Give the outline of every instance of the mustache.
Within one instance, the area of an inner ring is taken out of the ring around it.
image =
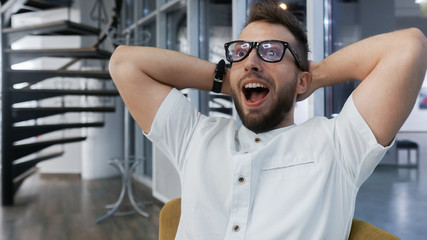
[[[244,81],[249,78],[254,78],[262,80],[268,84],[268,85],[273,86],[274,86],[274,81],[272,81],[272,79],[262,74],[263,73],[255,72],[251,71],[243,76],[239,79],[239,85],[241,85],[243,81]]]

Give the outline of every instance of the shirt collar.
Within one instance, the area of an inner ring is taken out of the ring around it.
[[[296,126],[295,124],[289,126],[272,130],[270,131],[257,134],[243,126],[239,129],[237,133],[236,140],[237,151],[250,152],[257,150],[261,147],[265,145],[272,139],[276,136]]]

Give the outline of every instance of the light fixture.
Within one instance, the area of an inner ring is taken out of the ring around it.
[[[284,10],[287,10],[287,5],[284,3],[280,3],[279,6],[281,8]]]
[[[427,3],[427,0],[415,0],[415,3],[419,4],[426,3]]]

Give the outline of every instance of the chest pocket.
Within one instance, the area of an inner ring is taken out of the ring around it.
[[[271,174],[284,172],[288,171],[295,172],[304,172],[307,168],[311,168],[315,162],[313,158],[309,158],[307,157],[305,158],[288,156],[283,158],[273,159],[264,165],[261,169],[261,174]]]

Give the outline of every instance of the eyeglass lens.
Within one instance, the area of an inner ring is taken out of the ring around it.
[[[285,49],[283,44],[279,42],[276,42],[273,41],[269,42],[261,42],[258,47],[258,52],[261,58],[265,60],[266,61],[272,62],[279,61],[282,59]]]
[[[257,50],[259,55],[264,61],[271,62],[276,62],[281,60],[286,49],[285,45],[278,41],[266,41],[258,43],[253,43],[240,41],[229,44],[227,50],[227,58],[232,62],[241,61],[249,54],[254,46]]]

